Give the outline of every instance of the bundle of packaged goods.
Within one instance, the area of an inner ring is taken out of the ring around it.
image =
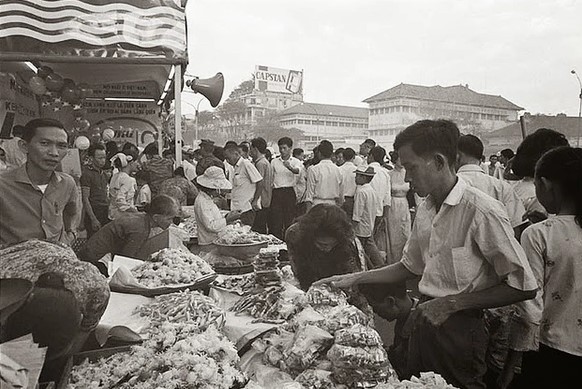
[[[141,285],[152,288],[171,285],[189,284],[204,276],[215,273],[210,265],[201,258],[187,251],[176,249],[163,249],[151,255],[150,262],[146,262],[132,269],[131,271]]]
[[[153,308],[139,307],[139,312],[155,318],[146,331],[146,341],[140,346],[133,346],[128,353],[121,353],[92,362],[87,360],[74,367],[69,378],[69,388],[142,388],[153,389],[162,387],[167,389],[190,388],[213,388],[228,389],[242,387],[247,380],[243,373],[238,370],[237,366],[239,359],[236,348],[217,328],[222,324],[219,317],[223,317],[224,312],[210,320],[199,321],[197,316],[207,314],[203,311],[219,312],[219,309],[197,292],[186,292],[157,298]],[[179,304],[178,312],[184,309],[193,315],[175,314],[169,305],[173,303]]]
[[[458,389],[452,385],[448,384],[444,378],[438,374],[433,372],[420,372],[420,378],[414,376],[409,380],[397,381],[399,380],[390,380],[390,382],[378,385],[375,389]]]
[[[275,366],[287,373],[305,388],[320,389],[344,387],[349,388],[372,387],[381,382],[386,382],[393,373],[379,335],[372,326],[373,319],[348,303],[347,295],[343,291],[326,286],[314,286],[294,302],[303,309],[298,313],[285,325],[253,343],[253,349],[263,353],[263,362],[267,365]]]
[[[263,287],[268,287],[272,286],[279,287],[282,285],[282,274],[278,266],[279,262],[278,258],[279,254],[279,249],[275,247],[260,248],[259,254],[253,263],[255,279],[257,284]]]
[[[255,322],[260,322],[276,324],[284,324],[296,311],[294,300],[284,298],[284,291],[283,287],[273,286],[257,289],[256,293],[249,294],[240,299],[230,310],[238,314],[248,314],[255,318]]]
[[[241,225],[240,223],[228,224],[225,229],[220,234],[216,242],[217,244],[224,245],[239,245],[259,243],[265,242],[269,244],[278,245],[283,243],[281,240],[271,235],[260,234],[254,231],[251,231],[251,226]]]
[[[244,296],[252,292],[256,287],[255,276],[253,273],[240,275],[224,277],[226,276],[219,276],[212,284],[212,285],[226,290],[230,292],[238,294]]]

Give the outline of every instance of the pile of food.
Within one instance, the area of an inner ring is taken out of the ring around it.
[[[236,276],[228,276],[230,277],[219,276],[212,284],[212,285],[226,290],[230,292],[238,294],[242,296],[249,294],[256,286],[255,277],[253,273]]]
[[[210,265],[201,258],[187,251],[176,249],[163,249],[151,255],[150,261],[136,267],[131,271],[141,285],[152,288],[171,285],[190,284],[202,277],[214,273],[214,271]]]
[[[376,387],[376,389],[458,389],[452,385],[448,384],[444,378],[438,374],[433,372],[420,372],[420,378],[414,376],[409,380],[389,382],[385,384],[381,384]]]
[[[257,284],[263,287],[278,286],[282,286],[282,274],[278,266],[279,262],[278,258],[279,254],[278,248],[268,247],[266,248],[262,248],[253,263],[255,279]]]
[[[209,297],[205,296],[199,292],[186,290],[186,291],[157,296],[153,302],[149,304],[140,306],[137,310],[140,316],[146,317],[155,325],[160,325],[165,322],[174,323],[184,323],[191,324],[203,331],[211,325],[213,325],[220,329],[224,325],[225,315],[224,311],[217,307],[214,301]]]
[[[186,219],[181,223],[180,222],[179,228],[187,232],[188,236],[192,238],[196,238],[198,236],[196,219],[194,217],[190,217]]]
[[[285,319],[280,317],[279,307],[280,297],[282,291],[282,287],[268,287],[261,290],[256,293],[245,296],[236,302],[230,310],[238,314],[248,314],[261,321],[281,324],[285,322]]]
[[[218,238],[215,243],[221,245],[240,245],[260,243],[265,242],[269,244],[278,245],[283,243],[281,240],[271,235],[260,234],[254,231],[251,231],[251,227],[246,225],[241,225],[240,223],[228,224],[225,229],[220,233]]]

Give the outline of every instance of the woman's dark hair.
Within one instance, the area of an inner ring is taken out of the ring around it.
[[[344,211],[339,207],[335,205],[325,204],[319,204],[312,207],[299,221],[299,233],[301,237],[299,241],[305,242],[304,246],[310,250],[312,249],[313,240],[318,236],[330,236],[336,238],[340,244],[348,244],[352,242],[354,234],[352,226],[349,219]]]
[[[174,212],[173,211],[180,208],[180,206],[175,199],[171,197],[166,195],[161,194],[154,197],[149,205],[150,206],[146,206],[146,213],[150,215],[161,215],[172,216]]]
[[[551,149],[563,146],[569,146],[568,141],[564,134],[554,130],[545,128],[540,128],[525,138],[520,145],[512,161],[512,169],[513,173],[520,177],[534,177],[535,169],[536,164],[543,154]]]
[[[582,148],[574,148],[566,146],[552,149],[543,155],[538,162],[536,166],[536,177],[544,177],[559,186],[563,194],[569,199],[575,201],[575,219],[578,225],[582,228]]]
[[[439,120],[421,120],[408,127],[397,135],[394,144],[394,149],[397,150],[406,145],[410,145],[414,153],[422,157],[426,156],[432,153],[442,153],[448,160],[449,165],[453,165],[457,157],[457,146],[460,135],[460,131],[455,123],[451,121],[441,119]]]
[[[53,119],[44,118],[35,119],[31,120],[24,126],[24,130],[21,138],[27,143],[31,141],[36,134],[36,133],[39,128],[50,127],[55,127],[61,129],[66,132],[66,131],[63,125],[60,121]],[[68,139],[68,132],[67,137]]]

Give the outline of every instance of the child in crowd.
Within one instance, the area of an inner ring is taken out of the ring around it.
[[[408,342],[411,330],[411,319],[412,313],[418,304],[418,299],[411,297],[407,291],[405,283],[391,284],[370,284],[361,284],[358,289],[365,297],[375,313],[376,314],[389,322],[396,320],[394,331],[394,341],[387,349],[389,359],[392,366],[396,371],[400,380],[410,378],[406,367],[407,362]]]
[[[511,351],[504,371],[502,388],[511,381],[512,364],[519,360],[518,356],[523,352],[521,376],[515,382],[519,388],[556,388],[569,387],[578,380],[579,369],[582,365],[582,169],[582,148],[561,147],[552,150],[543,155],[536,165],[534,181],[537,199],[550,215],[547,220],[528,227],[523,233],[521,242],[540,287],[535,299],[522,302],[517,305],[517,315],[512,319],[509,343]]]
[[[136,205],[139,210],[143,210],[145,206],[151,203],[151,189],[147,183],[149,180],[149,171],[139,170],[135,175],[138,187],[138,192],[136,200]]]
[[[371,269],[379,267],[384,263],[383,257],[377,247],[373,237],[374,224],[379,200],[378,195],[370,183],[375,175],[374,167],[364,167],[356,169],[355,181],[357,186],[354,198],[354,202],[352,220],[356,237],[360,240],[368,258],[368,268]]]

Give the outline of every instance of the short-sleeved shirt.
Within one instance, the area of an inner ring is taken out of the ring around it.
[[[522,202],[511,185],[505,181],[492,177],[487,174],[478,165],[464,165],[459,168],[457,175],[463,179],[467,183],[471,186],[480,190],[502,203],[507,211],[512,227],[515,227],[523,224],[523,217],[525,213],[525,209]]]
[[[349,161],[340,166],[339,168],[341,172],[342,176],[341,192],[343,197],[354,197],[356,192],[355,171],[357,167],[353,162]]]
[[[547,346],[573,355],[582,356],[582,228],[577,224],[573,215],[556,215],[529,227],[522,233],[521,242],[540,286],[536,298],[517,303],[518,319],[522,325],[517,334],[523,340],[530,340],[529,348],[524,346],[524,350],[537,350],[537,344],[531,344],[531,339],[536,340],[539,333],[539,341]],[[530,335],[528,339],[523,335]]]
[[[109,191],[110,200],[109,209],[109,218],[113,220],[121,216],[124,212],[134,208],[135,197],[135,193],[137,189],[137,184],[135,178],[131,177],[126,172],[119,172],[114,174],[110,182]]]
[[[389,171],[376,162],[373,162],[368,165],[368,167],[374,167],[375,174],[370,184],[378,194],[380,200],[378,206],[377,216],[382,216],[384,207],[391,205],[391,187],[390,183],[391,181]]]
[[[356,222],[354,230],[356,236],[361,237],[371,237],[373,233],[375,219],[376,217],[377,203],[379,202],[378,195],[369,183],[367,183],[357,187],[354,199],[354,203],[352,220]]]
[[[81,189],[84,187],[89,188],[89,201],[92,206],[103,207],[108,207],[108,177],[105,171],[97,168],[92,165],[88,165],[83,168],[83,171],[80,180]]]
[[[274,170],[270,162],[262,155],[255,163],[257,170],[262,177],[263,185],[260,195],[260,203],[262,208],[266,208],[270,207],[272,196],[274,174]]]
[[[252,206],[251,202],[254,196],[256,189],[256,183],[262,180],[263,178],[252,163],[248,160],[241,157],[239,159],[234,167],[232,180],[233,186],[231,193],[231,210],[239,210],[243,212],[251,210]]]
[[[53,173],[44,192],[36,185],[31,182],[26,171],[26,163],[18,168],[0,173],[0,244],[8,244],[31,239],[43,239],[53,241],[63,241],[65,237],[63,214],[68,213],[73,214],[79,211],[77,207],[78,192],[74,179],[67,174],[60,172]]]
[[[218,238],[219,232],[225,228],[227,224],[225,217],[221,213],[218,207],[210,196],[203,191],[200,191],[200,193],[197,197],[194,204],[194,212],[197,225],[198,239],[198,245],[208,245],[213,243]]]
[[[528,291],[537,289],[537,282],[523,250],[515,238],[508,216],[501,203],[475,188],[471,187],[459,177],[457,182],[444,201],[438,213],[434,201],[430,195],[419,206],[410,237],[405,246],[401,262],[410,272],[422,276],[419,285],[419,290],[422,294],[432,297],[440,297],[483,290],[503,282],[517,290]]]
[[[342,179],[340,170],[331,160],[327,159],[321,161],[316,165],[310,167],[307,171],[307,180],[305,201],[315,204],[322,203],[333,203],[341,196],[341,181]]]
[[[294,187],[296,183],[299,173],[295,174],[286,167],[284,166],[282,157],[277,157],[272,160],[271,164],[274,170],[273,188],[283,188]],[[289,157],[288,161],[292,167],[300,170],[303,166],[301,162],[297,158]]]

